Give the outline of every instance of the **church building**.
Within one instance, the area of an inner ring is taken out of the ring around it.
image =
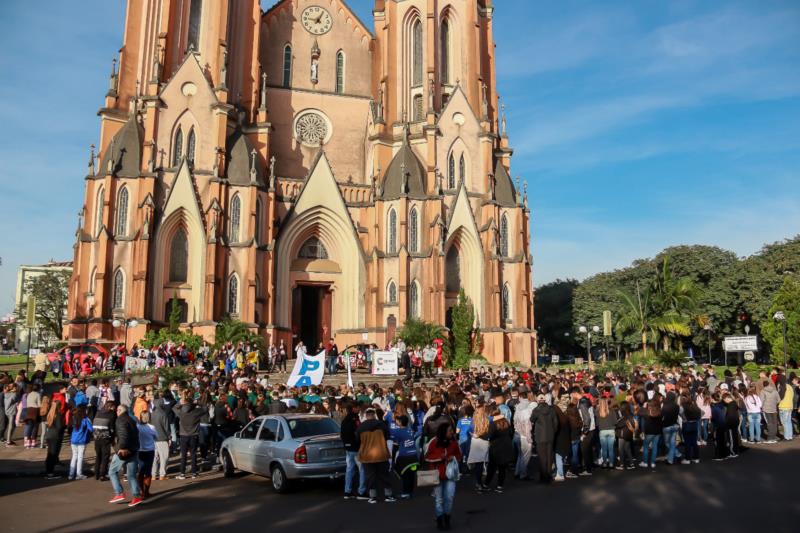
[[[340,347],[367,342],[384,347],[409,318],[416,317],[450,327],[450,312],[462,287],[474,306],[484,356],[493,363],[516,361],[530,365],[536,357],[527,188],[511,177],[511,150],[496,83],[492,0],[374,0],[373,24],[367,25],[341,0],[280,0],[264,12],[258,0],[130,0],[127,9],[122,48],[114,60],[100,117],[98,153],[92,148],[76,242],[66,336],[73,341],[138,341],[147,331],[167,324],[173,297],[180,303],[182,326],[213,341],[216,324],[227,315],[239,318],[268,342],[314,345],[333,336]],[[128,331],[112,324],[115,319],[137,321]]]

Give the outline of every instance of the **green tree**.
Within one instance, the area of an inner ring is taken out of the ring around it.
[[[245,323],[241,321],[228,316],[217,324],[215,334],[217,348],[229,342],[235,345],[241,342],[249,343],[260,348],[263,340],[258,334],[251,332]]]
[[[434,323],[415,318],[409,318],[401,328],[397,331],[397,337],[403,340],[407,347],[425,346],[431,344],[437,338],[446,339],[446,333],[443,327]]]
[[[694,322],[703,323],[706,319],[698,313],[697,303],[700,293],[694,282],[687,277],[676,277],[672,272],[669,255],[661,259],[661,264],[648,289],[650,293],[648,299],[652,307],[651,312],[655,329],[661,337],[664,351],[669,351],[672,336],[687,336],[691,334],[690,324]]]
[[[473,337],[475,318],[473,305],[462,287],[459,293],[457,304],[452,309],[452,318],[453,350],[454,358],[451,366],[458,368],[467,368],[474,355],[473,344]]]
[[[787,351],[789,359],[797,360],[800,349],[800,283],[791,276],[786,275],[782,285],[773,298],[769,313],[770,317],[774,317],[775,313],[782,312],[786,322],[777,321],[772,318],[762,322],[761,330],[764,338],[770,345],[773,362],[777,364],[783,364],[784,358],[784,325],[786,329]]]
[[[68,288],[70,273],[65,271],[47,271],[41,275],[28,279],[23,289],[26,297],[36,297],[36,318],[37,326],[57,339],[62,337],[64,321],[66,317],[66,313],[68,297]],[[27,313],[27,306],[23,305],[17,312],[18,320],[18,327],[24,326]]]
[[[537,329],[546,351],[561,354],[568,354],[573,352],[574,338],[571,334],[573,327],[573,302],[575,290],[580,285],[575,279],[555,281],[537,288],[534,299],[536,323]],[[571,333],[567,337],[565,333]]]
[[[172,333],[178,332],[181,319],[181,309],[176,295],[174,295],[171,301],[171,305],[169,317],[169,331]]]

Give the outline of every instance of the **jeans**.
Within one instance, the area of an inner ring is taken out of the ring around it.
[[[117,454],[113,454],[109,471],[109,475],[114,491],[115,495],[120,495],[124,494],[124,490],[119,478],[121,470],[125,470],[128,480],[129,487],[133,498],[137,498],[141,497],[140,487],[137,480],[138,460],[137,454],[133,453],[124,459]]]
[[[792,409],[780,409],[779,414],[781,425],[783,429],[783,435],[785,440],[790,440],[793,438],[792,415]]]
[[[565,473],[564,468],[565,461],[566,457],[556,453],[555,456],[556,473],[557,477],[563,478]]]
[[[766,421],[767,429],[767,435],[766,440],[773,441],[777,439],[777,434],[778,418],[777,413],[764,413],[764,417]]]
[[[84,444],[71,444],[72,455],[70,465],[70,470],[69,477],[72,478],[83,475],[83,461],[86,445]]]
[[[337,372],[337,358],[335,357],[326,357],[326,368],[328,373],[331,374],[336,374]]]
[[[197,466],[197,451],[198,435],[194,435],[190,436],[180,436],[180,474],[185,476],[186,470],[186,465],[187,461],[186,456],[186,452],[190,453],[192,475],[196,475],[198,473]]]
[[[682,432],[685,449],[685,460],[699,460],[698,433],[698,424],[694,421],[689,421],[682,424]]]
[[[659,442],[661,437],[660,435],[654,435],[646,434],[645,436],[643,448],[643,462],[650,466],[654,466],[657,459]]]
[[[440,481],[440,484],[434,488],[433,492],[435,500],[435,513],[437,518],[451,514],[456,490],[456,483],[449,480]]]
[[[615,430],[610,429],[608,430],[601,430],[599,434],[601,450],[601,458],[604,464],[614,466],[615,462],[614,444],[615,436]]]
[[[709,427],[710,419],[701,419],[700,424],[699,433],[699,437],[703,442],[707,442],[709,437]]]
[[[96,457],[95,462],[95,478],[99,479],[108,475],[109,463],[111,455],[111,442],[110,438],[97,438],[94,443]]]
[[[155,441],[155,455],[152,467],[151,477],[159,477],[166,478],[166,469],[169,458],[169,445],[168,441]]]
[[[346,458],[345,489],[345,494],[352,494],[353,479],[353,475],[358,468],[359,478],[358,495],[366,495],[366,483],[363,466],[357,459],[358,451],[346,451]]]
[[[625,466],[631,466],[634,462],[632,446],[632,442],[621,438],[618,440],[618,444],[620,460],[620,465]]]
[[[679,455],[677,448],[677,437],[679,426],[676,424],[674,425],[663,428],[663,434],[665,447],[667,448],[667,460],[668,464],[673,464],[675,460]]]
[[[748,413],[747,416],[749,427],[749,440],[753,442],[761,442],[761,413]]]
[[[515,466],[515,475],[523,479],[528,478],[529,464],[532,452],[532,443],[530,438],[524,438],[520,437],[519,442],[519,452],[517,456],[517,460]]]
[[[580,449],[580,440],[578,439],[571,442],[570,461],[571,466],[573,474],[577,475],[580,471],[580,463],[579,459]]]
[[[59,456],[62,444],[63,434],[56,438],[47,439],[47,454],[45,462],[46,474],[52,474],[59,461]]]

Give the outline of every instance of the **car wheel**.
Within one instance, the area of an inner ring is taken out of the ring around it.
[[[271,470],[271,480],[273,488],[276,492],[282,494],[288,492],[289,488],[289,482],[284,471],[280,465],[275,465]]]
[[[228,451],[226,449],[222,454],[222,460],[223,472],[225,477],[232,477],[234,474],[235,468],[231,457]]]

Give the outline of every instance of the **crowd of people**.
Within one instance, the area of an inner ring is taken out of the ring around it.
[[[735,459],[747,444],[768,444],[793,438],[799,410],[800,378],[777,367],[756,377],[739,370],[718,376],[712,367],[637,368],[626,375],[567,369],[555,371],[480,368],[441,376],[433,383],[400,378],[390,387],[360,383],[351,389],[345,384],[294,389],[247,364],[228,363],[246,351],[234,349],[217,361],[202,355],[186,380],[133,386],[130,377],[108,380],[74,377],[50,395],[43,394],[43,373],[2,377],[2,425],[7,445],[13,445],[13,429],[22,425],[25,447],[37,447],[37,434],[48,449],[45,470],[52,479],[66,434],[71,448],[69,479],[85,479],[83,460],[86,447],[93,441],[95,450],[94,478],[112,482],[114,503],[126,501],[120,475],[126,474],[133,507],[149,496],[152,481],[166,478],[170,456],[179,455],[178,480],[216,466],[220,443],[259,415],[304,411],[331,416],[339,423],[347,460],[344,488],[345,498],[394,502],[393,479],[396,475],[401,499],[409,499],[420,486],[433,487],[438,527],[448,529],[459,476],[469,475],[477,493],[503,492],[511,474],[518,479],[533,479],[546,483],[589,476],[602,469],[656,469],[656,458],[663,455],[665,465],[692,465],[700,462],[700,447],[711,446],[713,460]]]

